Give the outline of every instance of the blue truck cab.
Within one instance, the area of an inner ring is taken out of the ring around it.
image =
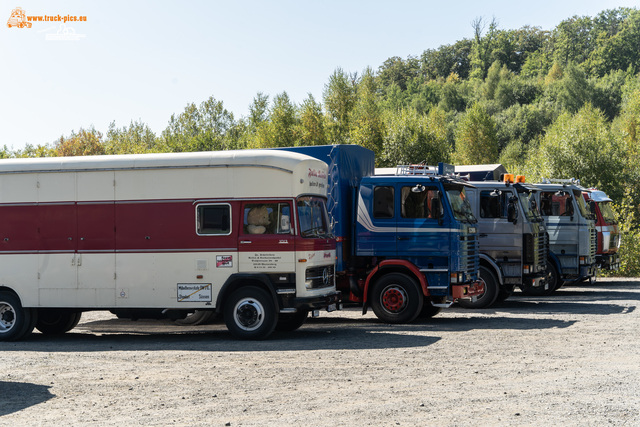
[[[419,316],[430,317],[459,300],[473,300],[484,292],[484,284],[478,280],[479,257],[476,221],[466,197],[465,189],[472,187],[458,178],[438,175],[436,171],[418,166],[399,167],[394,175],[375,176],[375,157],[372,151],[356,145],[334,145],[286,148],[324,161],[329,165],[328,196],[328,209],[337,246],[336,273],[337,288],[341,289],[346,302],[362,303],[364,314],[370,306],[378,318],[387,323],[407,323]]]

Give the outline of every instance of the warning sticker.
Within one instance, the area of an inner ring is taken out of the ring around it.
[[[201,284],[177,283],[177,302],[212,302],[212,284]]]

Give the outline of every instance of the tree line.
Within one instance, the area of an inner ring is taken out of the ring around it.
[[[638,149],[640,121],[640,11],[634,8],[606,9],[594,17],[572,16],[550,31],[528,26],[515,30],[500,29],[497,20],[476,19],[470,25],[470,37],[413,56],[389,58],[375,70],[371,66],[360,72],[348,72],[338,67],[328,78],[320,101],[310,94],[298,105],[284,92],[272,96],[257,92],[244,117],[237,118],[213,95],[199,105],[191,103],[181,112],[171,116],[165,129],[157,135],[140,119],[120,128],[113,121],[105,135],[91,127],[74,132],[49,144],[27,146],[22,150],[0,149],[0,158],[199,151],[335,144],[357,144],[375,151],[378,167],[426,161],[429,165],[442,161],[458,164],[502,163],[509,171],[526,175],[530,183],[545,177],[579,178],[584,186],[596,186],[614,199],[623,231],[623,274],[640,274],[640,157]]]

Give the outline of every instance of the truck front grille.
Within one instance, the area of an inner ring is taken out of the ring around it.
[[[595,255],[597,251],[597,230],[594,228],[591,229],[590,238],[590,252],[589,254],[593,263],[595,260]]]
[[[317,289],[334,286],[334,265],[328,265],[326,266],[320,266],[307,268],[305,276],[305,285],[307,289]]]

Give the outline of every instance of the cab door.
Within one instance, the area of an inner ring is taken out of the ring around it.
[[[397,199],[399,208],[397,218],[397,255],[403,257],[422,257],[426,256],[439,257],[448,257],[450,250],[449,218],[444,216],[441,193],[437,186],[427,186],[417,183],[407,183],[397,185]]]
[[[512,262],[520,263],[521,259],[522,245],[522,234],[523,220],[517,220],[515,224],[508,221],[507,216],[507,208],[510,198],[516,196],[511,190],[487,189],[479,191],[480,195],[478,221],[479,243],[481,251],[490,255],[494,260],[505,261],[505,258]]]
[[[239,272],[255,272],[270,273],[295,272],[295,243],[292,232],[292,216],[293,208],[290,201],[273,201],[248,201],[242,203],[241,213],[242,217],[240,223],[242,227],[238,235],[239,265]]]
[[[397,256],[397,238],[396,234],[397,228],[396,220],[397,214],[397,207],[396,188],[391,182],[378,185],[366,183],[360,186],[357,205],[357,219],[356,228],[357,238],[356,255],[361,256]]]

